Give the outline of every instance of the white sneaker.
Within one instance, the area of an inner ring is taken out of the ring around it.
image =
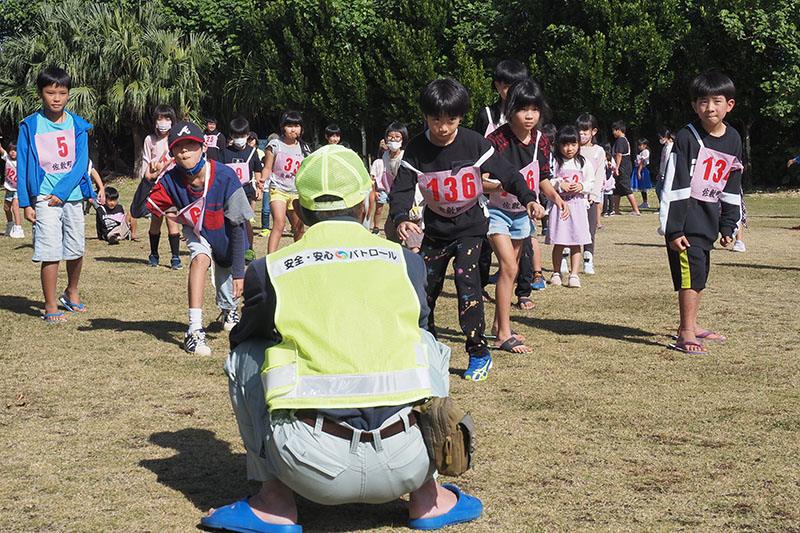
[[[14,238],[20,239],[25,237],[25,235],[23,227],[19,225],[14,225],[9,234],[9,237]]]
[[[226,331],[230,331],[239,323],[240,319],[237,309],[233,309],[229,310],[223,310],[222,314],[223,316],[223,329]]]
[[[743,241],[741,240],[736,240],[732,248],[734,252],[744,252],[746,251],[746,247]]]
[[[210,355],[211,351],[206,341],[204,329],[199,329],[192,331],[187,331],[184,338],[184,348],[188,353],[198,355]]]
[[[565,248],[562,254],[562,259],[560,267],[560,272],[565,272],[569,273],[570,269],[568,262],[570,256],[570,252],[569,248]]]
[[[595,274],[595,270],[593,264],[593,255],[590,251],[585,251],[583,255],[584,263],[584,269],[583,267],[584,274],[591,275]]]
[[[11,232],[14,227],[14,222],[12,221],[13,222],[8,222],[4,235],[5,236],[10,236]]]
[[[571,288],[580,288],[581,286],[580,280],[578,275],[574,274],[571,274],[568,279],[568,284],[567,286]]]

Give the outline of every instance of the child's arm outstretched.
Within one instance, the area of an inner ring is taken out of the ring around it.
[[[791,159],[787,161],[787,168],[791,167],[794,164],[800,164],[800,156],[796,156],[798,157]]]

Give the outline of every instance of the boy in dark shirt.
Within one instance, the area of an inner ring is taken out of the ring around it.
[[[741,218],[741,198],[740,194],[742,142],[737,131],[724,122],[725,117],[734,107],[735,86],[725,74],[710,71],[695,78],[689,88],[692,106],[700,120],[689,124],[677,134],[667,167],[660,211],[661,228],[666,238],[668,258],[674,286],[679,295],[680,321],[676,343],[668,345],[672,349],[691,354],[704,354],[708,352],[698,340],[723,341],[724,337],[708,329],[698,328],[696,319],[702,291],[705,287],[710,265],[710,251],[717,236],[721,234],[720,243],[724,247],[732,242]]]
[[[409,221],[408,213],[412,206],[417,183],[426,203],[424,216],[425,232],[420,251],[427,268],[427,298],[430,309],[429,329],[435,336],[434,315],[435,304],[443,286],[445,272],[450,259],[454,258],[455,282],[458,298],[460,326],[467,338],[465,347],[471,361],[463,379],[485,380],[492,363],[484,332],[484,316],[478,267],[481,244],[488,230],[488,214],[483,193],[481,174],[488,172],[501,182],[503,189],[515,195],[526,208],[531,218],[542,218],[544,211],[522,176],[505,158],[496,153],[490,142],[478,133],[458,126],[469,107],[469,96],[465,88],[451,77],[431,81],[420,94],[420,105],[428,130],[412,139],[406,149],[389,197],[390,214],[401,240],[407,239],[409,232],[421,233],[419,226]]]
[[[233,144],[223,149],[221,161],[236,172],[251,207],[255,211],[256,202],[261,199],[263,192],[260,187],[253,186],[261,177],[263,166],[255,148],[248,145],[248,141],[250,134],[249,123],[245,117],[237,117],[231,121],[229,131]],[[248,219],[246,226],[248,241],[248,247],[245,258],[248,263],[256,258],[253,248],[254,237],[252,223]]]
[[[96,205],[96,226],[98,239],[107,241],[111,245],[117,244],[122,240],[130,238],[130,226],[126,219],[124,209],[119,203],[119,192],[113,187],[109,186],[105,188],[105,204]]]
[[[625,135],[625,131],[626,127],[624,121],[618,120],[612,124],[612,133],[615,139],[612,144],[612,158],[615,163],[614,177],[616,178],[616,183],[614,193],[614,214],[621,214],[619,210],[620,201],[622,196],[626,196],[632,207],[631,215],[640,216],[640,212],[636,203],[630,184],[630,177],[633,171],[633,166],[631,158],[631,146]]]

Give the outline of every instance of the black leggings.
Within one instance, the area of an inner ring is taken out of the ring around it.
[[[449,259],[454,258],[454,278],[458,301],[459,319],[461,330],[466,336],[465,348],[470,357],[483,357],[489,354],[485,334],[484,308],[481,293],[481,285],[478,265],[483,237],[466,236],[451,240],[438,240],[425,235],[420,250],[420,254],[425,262],[427,273],[427,302],[430,309],[428,330],[436,336],[434,314],[436,301],[442,290]]]

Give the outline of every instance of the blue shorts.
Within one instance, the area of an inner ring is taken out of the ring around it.
[[[490,217],[488,235],[499,234],[509,235],[512,240],[521,240],[526,238],[535,232],[535,228],[527,212],[509,212],[494,208],[490,206],[489,211]]]
[[[11,203],[14,199],[18,198],[18,193],[15,189],[15,191],[11,191],[7,189],[6,188],[5,195],[5,201]]]
[[[386,191],[384,190],[377,190],[377,194],[376,203],[380,204],[384,204],[388,203],[388,195]]]
[[[45,196],[38,196],[34,207],[36,220],[33,226],[33,240],[34,248],[33,261],[56,262],[63,260],[73,260],[81,258],[84,254],[85,248],[85,224],[82,200],[64,202],[61,206],[49,206]]]

